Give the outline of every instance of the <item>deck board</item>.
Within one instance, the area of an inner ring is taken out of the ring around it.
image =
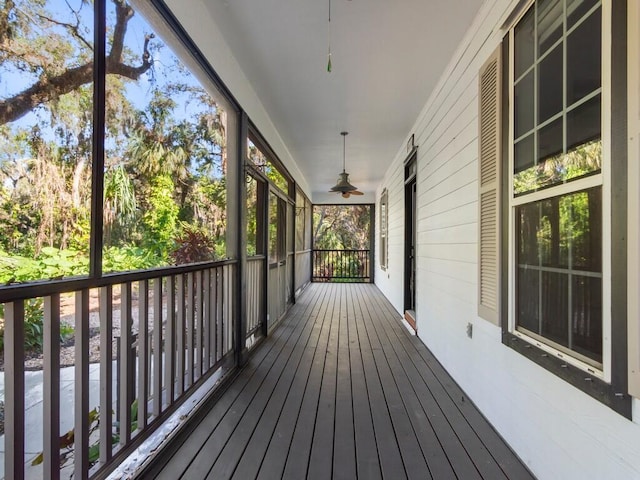
[[[418,338],[410,335],[400,323],[398,314],[373,284],[312,284],[303,294],[275,332],[263,342],[234,382],[208,411],[200,413],[195,425],[172,441],[144,473],[144,478],[281,479],[354,479],[401,478],[528,479],[534,478]]]

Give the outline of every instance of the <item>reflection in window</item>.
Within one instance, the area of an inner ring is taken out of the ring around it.
[[[43,0],[38,2],[16,0],[3,4],[7,21],[0,23],[0,129],[0,284],[83,275],[89,272],[90,199],[91,192],[93,109],[93,11],[90,3],[78,1]],[[68,78],[64,76],[73,68],[78,69],[77,74]],[[78,26],[74,29],[66,28],[66,24]],[[125,57],[120,60],[125,63],[130,59]]]
[[[517,237],[517,268],[516,281],[518,294],[517,301],[517,326],[535,334],[543,336],[559,346],[573,350],[599,364],[602,362],[602,223],[601,187],[596,187],[588,190],[523,205],[515,209],[518,224]]]
[[[533,64],[533,69],[515,82],[514,89],[514,194],[521,195],[577,179],[600,172],[602,162],[601,155],[601,7],[592,9],[596,2],[579,2],[567,0],[567,12],[572,15],[588,12],[583,18],[573,19],[571,31],[563,15],[564,2],[557,0],[538,0],[514,29],[515,40],[514,67],[518,71],[520,63]],[[518,40],[518,36],[529,29],[533,12],[537,17],[539,48],[532,55],[530,46],[523,40]],[[533,87],[534,71],[538,88]],[[568,32],[563,39],[563,31]]]
[[[388,260],[388,191],[385,189],[382,194],[380,202],[380,264],[382,269],[386,269]]]
[[[586,182],[585,177],[600,173],[603,166],[602,123],[601,2],[589,0],[537,0],[514,29],[514,97],[512,115],[514,126],[513,151],[513,192],[515,253],[514,257],[515,287],[515,328],[521,333],[598,368],[602,368],[603,359],[602,264],[603,253],[602,194],[601,178]],[[537,48],[532,50],[528,41],[518,38],[520,32],[531,31],[532,14],[535,19]],[[531,66],[518,76],[523,64]],[[568,183],[561,191],[554,187]],[[535,88],[528,77],[536,78]],[[539,192],[532,201],[531,192]]]

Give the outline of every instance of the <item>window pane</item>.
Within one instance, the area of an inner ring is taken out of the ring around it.
[[[227,115],[214,96],[200,82],[192,72],[175,53],[139,12],[123,15],[117,13],[120,8],[132,8],[123,2],[107,2],[107,34],[110,38],[126,26],[126,34],[122,39],[126,55],[134,65],[141,65],[135,72],[125,76],[111,75],[107,77],[105,183],[103,271],[108,272],[214,260],[226,257],[226,221]]]
[[[531,8],[527,14],[522,19],[515,28],[514,33],[514,41],[515,45],[514,49],[515,61],[515,79],[519,78],[533,63],[534,59],[534,8]]]
[[[534,137],[533,133],[515,144],[515,173],[522,171],[535,165],[534,152],[534,145],[533,143]]]
[[[540,63],[538,70],[538,124],[542,123],[561,111],[563,107],[563,64],[562,43],[553,49]]]
[[[541,313],[541,330],[540,334],[544,337],[564,347],[569,347],[568,316],[568,275],[552,272],[543,271],[541,274],[541,300],[542,304]]]
[[[564,198],[561,207],[564,212],[564,218],[567,223],[565,227],[569,232],[572,268],[577,269],[596,272],[602,272],[602,217],[601,188],[596,188]]]
[[[563,31],[563,1],[559,0],[539,0],[537,4],[538,46],[538,56],[542,56],[553,44],[561,38]]]
[[[569,106],[600,87],[601,83],[601,9],[599,9],[573,31],[567,38],[567,105]]]
[[[561,210],[560,206],[563,205],[567,197],[554,197],[549,199],[538,202],[540,213],[540,218],[536,234],[536,238],[538,245],[539,259],[540,265],[547,267],[558,268],[569,268],[569,231],[567,225],[569,218],[566,209]],[[570,196],[569,199],[574,197]]]
[[[570,151],[582,145],[592,141],[598,141],[601,136],[601,97],[598,95],[576,108],[567,113],[567,149]],[[600,158],[597,158],[598,164],[597,169],[600,169]]]
[[[572,312],[571,323],[573,346],[574,350],[600,363],[602,362],[602,282],[601,278],[574,276],[572,288]]]
[[[602,158],[602,145],[600,139],[600,97],[599,95],[567,113],[567,139],[570,149],[568,153],[563,153],[562,125],[563,121],[561,117],[539,129],[537,134],[538,152],[538,161],[534,164],[531,157],[533,148],[529,141],[532,136],[526,138],[517,143],[514,150],[516,173],[514,180],[514,194],[520,194],[548,187],[580,178],[600,171]]]
[[[564,178],[563,132],[562,121],[561,117],[538,131],[538,161],[535,167],[535,188],[538,189],[562,182]]]
[[[518,326],[525,328],[534,333],[540,334],[539,315],[539,281],[540,271],[522,268],[518,268],[517,285],[517,296]]]
[[[532,71],[516,84],[514,89],[515,103],[515,138],[518,138],[529,131],[534,127],[534,72]]]
[[[535,203],[522,206],[518,208],[518,218],[520,234],[518,238],[518,265],[536,265],[539,263],[538,258],[538,245],[537,234],[539,230],[539,206]]]
[[[516,325],[550,340],[554,345],[568,348],[601,363],[602,323],[602,294],[601,289],[602,267],[602,225],[601,186],[591,189],[527,204],[516,208],[518,223],[516,259],[517,265],[516,284],[517,314]]]
[[[0,284],[87,275],[89,271],[89,260],[93,111],[93,2],[50,0],[33,1],[15,0],[2,3],[6,21],[0,29],[0,160]],[[78,25],[74,30],[64,25]],[[48,82],[38,83],[45,78]]]
[[[571,28],[582,16],[598,3],[598,0],[567,0],[567,29]]]
[[[534,134],[532,134],[516,143],[514,153],[514,194],[521,194],[533,190],[537,188],[537,176],[535,168],[534,143]]]

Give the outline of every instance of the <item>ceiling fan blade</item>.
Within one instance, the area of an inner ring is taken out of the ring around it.
[[[355,191],[348,192],[352,195],[356,195],[359,196],[364,195],[364,193],[357,190],[353,190]]]

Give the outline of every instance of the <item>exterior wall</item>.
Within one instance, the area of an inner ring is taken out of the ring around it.
[[[487,0],[408,136],[413,133],[418,146],[417,267],[417,323],[419,336],[533,472],[540,479],[575,479],[640,478],[640,404],[635,400],[633,423],[501,343],[501,329],[477,317],[478,238],[477,90],[479,68],[503,38],[501,26],[518,2],[506,0]],[[404,146],[398,153],[377,193],[377,202],[384,187],[389,191],[389,266],[386,271],[376,270],[376,283],[400,313],[403,309],[404,219],[404,162],[406,155]],[[638,148],[631,154],[629,164],[638,163]],[[638,192],[638,177],[630,183],[630,192]],[[473,337],[466,337],[467,323],[473,324]],[[637,322],[637,316],[630,315],[629,322]],[[637,222],[637,217],[630,216],[630,223]],[[628,257],[638,258],[635,250]]]

